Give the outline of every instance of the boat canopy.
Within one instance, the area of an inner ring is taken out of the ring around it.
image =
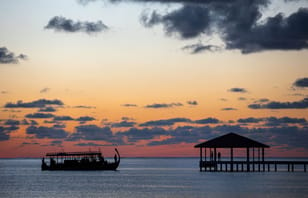
[[[65,152],[51,153],[47,153],[46,156],[49,157],[54,157],[69,156],[93,156],[91,157],[96,156],[101,156],[101,152],[93,152],[87,151],[89,152]]]

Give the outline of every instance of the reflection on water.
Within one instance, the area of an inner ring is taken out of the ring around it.
[[[308,197],[308,173],[300,172],[275,172],[231,173],[199,172],[198,163],[198,158],[169,158],[165,159],[153,158],[143,158],[141,159],[127,158],[122,160],[118,171],[40,171],[40,159],[0,159],[0,197],[127,197],[199,197],[295,197]]]

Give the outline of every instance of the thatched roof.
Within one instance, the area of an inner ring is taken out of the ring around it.
[[[202,147],[209,148],[246,148],[250,147],[261,148],[269,148],[269,146],[264,144],[248,138],[234,133],[229,133],[224,135],[210,140],[196,145],[193,147],[198,148]]]

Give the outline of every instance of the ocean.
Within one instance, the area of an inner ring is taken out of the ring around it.
[[[125,198],[152,197],[156,198],[171,197],[189,197],[195,198],[199,197],[236,198],[270,198],[274,197],[283,198],[297,198],[308,197],[308,172],[297,171],[293,172],[279,171],[281,172],[240,172],[236,173],[226,172],[199,172],[198,162],[199,158],[123,158],[117,171],[41,171],[40,167],[41,163],[41,159],[0,159],[0,198],[25,197],[67,197],[71,198],[82,197],[114,197]]]

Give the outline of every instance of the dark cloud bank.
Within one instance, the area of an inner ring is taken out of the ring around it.
[[[143,13],[141,17],[141,21],[144,26],[149,28],[158,25],[162,25],[167,36],[175,36],[181,39],[190,39],[210,36],[214,34],[218,34],[224,43],[224,47],[201,43],[184,46],[183,49],[189,49],[193,53],[199,53],[203,51],[216,51],[222,48],[229,50],[238,49],[244,54],[252,53],[269,50],[300,50],[308,48],[308,23],[308,8],[301,8],[295,12],[288,16],[284,16],[282,13],[278,13],[271,17],[267,17],[262,23],[258,23],[262,16],[262,9],[267,7],[273,0],[180,0],[108,0],[112,3],[121,2],[155,2],[163,4],[174,3],[178,3],[183,6],[166,13],[160,13],[155,10],[151,12]],[[78,0],[83,5],[96,0]],[[284,1],[291,3],[297,0]]]
[[[235,122],[227,124],[215,118],[210,117],[198,120],[193,120],[186,118],[173,118],[162,120],[153,120],[140,124],[136,127],[137,123],[125,120],[118,123],[113,123],[112,127],[92,125],[82,125],[76,126],[74,131],[69,133],[63,128],[66,126],[53,125],[52,127],[40,126],[28,126],[26,132],[30,137],[34,137],[40,139],[50,139],[56,141],[65,141],[76,142],[76,146],[83,146],[120,145],[132,145],[144,140],[148,141],[147,145],[152,146],[185,143],[196,143],[202,140],[213,138],[226,133],[233,132],[270,144],[271,146],[288,145],[289,148],[301,148],[308,149],[308,145],[307,141],[308,135],[307,120],[303,118],[281,117],[271,117],[259,118],[251,117],[239,119]],[[8,120],[4,123],[13,125],[0,126],[0,140],[4,141],[9,139],[11,131],[18,130],[18,125],[22,122],[15,120]],[[111,128],[115,129],[119,127],[129,127],[123,131],[113,132]],[[169,138],[161,141],[153,140],[160,136],[164,136]],[[99,141],[94,143],[90,142],[85,143],[79,141]],[[180,123],[185,126],[176,126]]]

